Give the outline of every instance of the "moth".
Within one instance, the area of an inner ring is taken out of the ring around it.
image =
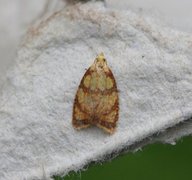
[[[103,53],[100,53],[96,58],[94,62],[88,69],[85,73],[81,81],[76,94],[73,106],[73,112],[72,123],[74,128],[79,130],[80,129],[86,128],[90,126],[96,126],[103,129],[106,132],[111,134],[114,133],[118,119],[119,113],[119,99],[116,81],[114,77],[112,72],[108,66],[105,58]]]

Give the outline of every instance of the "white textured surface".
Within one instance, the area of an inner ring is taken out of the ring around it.
[[[19,51],[15,67],[8,73],[7,82],[1,96],[0,109],[0,179],[22,179],[43,178],[44,173],[48,177],[56,173],[66,173],[72,170],[77,170],[87,163],[101,159],[105,155],[130,145],[164,129],[172,126],[192,116],[192,76],[191,71],[192,63],[191,56],[192,36],[174,31],[165,27],[158,25],[150,19],[138,16],[128,11],[111,11],[104,8],[99,4],[95,5],[87,4],[82,6],[77,5],[54,15],[41,25],[38,29],[31,31]],[[71,125],[72,106],[76,90],[86,68],[90,66],[99,51],[104,51],[109,65],[115,75],[120,93],[120,116],[117,131],[112,137],[95,128],[91,128],[81,131],[75,131]]]
[[[11,66],[14,62],[14,58],[15,60],[16,53],[18,46],[20,43],[23,35],[24,35],[31,24],[38,24],[38,22],[57,10],[62,8],[63,6],[63,1],[61,0],[34,0],[30,1],[22,0],[0,0],[0,92],[1,90],[1,86],[4,79],[5,75],[4,75],[10,65]]]
[[[152,17],[157,17],[165,22],[170,26],[174,28],[176,28],[186,32],[192,32],[192,24],[191,20],[192,16],[192,10],[191,12],[192,6],[192,1],[190,0],[141,0],[123,0],[119,1],[115,0],[106,0],[107,3],[109,7],[113,7],[116,9],[131,9],[131,10],[136,12],[141,15],[146,15],[146,14]]]

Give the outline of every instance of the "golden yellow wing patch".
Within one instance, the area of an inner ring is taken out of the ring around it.
[[[86,72],[82,79],[76,94],[73,107],[73,116],[72,123],[74,128],[79,129],[86,128],[92,125],[95,125],[103,129],[109,133],[114,133],[116,126],[116,122],[118,121],[119,111],[119,100],[117,87],[115,79],[111,71],[107,65],[107,62],[102,52],[101,54],[97,56],[94,62],[91,66]]]

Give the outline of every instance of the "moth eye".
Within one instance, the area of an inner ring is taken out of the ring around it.
[[[103,59],[104,62],[106,62],[106,59]]]

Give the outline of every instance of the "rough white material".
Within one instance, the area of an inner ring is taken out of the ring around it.
[[[135,15],[131,12],[118,11],[105,9],[100,3],[94,4],[89,4],[72,6],[54,15],[46,21],[37,29],[30,32],[20,48],[16,61],[16,65],[8,74],[8,80],[0,99],[0,179],[36,179],[46,177],[58,173],[66,174],[71,170],[77,170],[87,163],[102,159],[105,155],[131,145],[167,128],[175,125],[184,120],[189,119],[192,115],[192,55],[190,50],[192,45],[192,36],[172,30],[156,24],[153,20]],[[107,135],[101,129],[91,128],[81,131],[74,130],[71,124],[72,107],[75,93],[85,69],[91,65],[97,53],[102,51],[105,53],[109,65],[115,75],[120,93],[120,114],[117,131],[114,135]]]
[[[24,35],[31,24],[38,24],[39,21],[45,18],[49,15],[53,13],[57,10],[62,8],[64,5],[64,1],[60,0],[34,0],[30,1],[22,0],[0,0],[0,90],[1,92],[1,88],[2,82],[5,76],[4,75],[7,69],[10,65],[14,63],[14,60],[16,53],[18,45],[20,42],[23,35]]]
[[[116,9],[125,9],[123,10],[132,9],[130,10],[135,11],[139,14],[147,14],[150,16],[156,16],[161,19],[168,24],[173,27],[189,33],[192,32],[192,24],[191,20],[192,14],[191,7],[192,9],[192,1],[190,0],[181,0],[183,1],[177,0],[141,0],[123,0],[119,1],[115,0],[104,0],[107,2],[108,6],[113,7]]]

